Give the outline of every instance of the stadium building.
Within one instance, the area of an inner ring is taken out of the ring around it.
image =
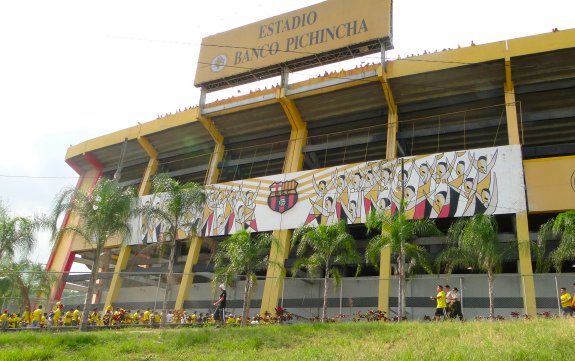
[[[289,249],[292,232],[296,227],[346,221],[362,255],[371,236],[363,225],[370,210],[396,210],[402,196],[407,203],[406,212],[413,218],[433,218],[444,232],[455,219],[483,212],[497,217],[501,242],[508,251],[495,284],[496,307],[498,315],[516,311],[530,314],[557,309],[556,282],[572,282],[567,274],[536,274],[529,241],[535,240],[540,226],[550,218],[575,206],[575,50],[575,29],[391,60],[385,58],[386,51],[392,47],[391,1],[363,0],[348,9],[343,0],[331,0],[204,39],[195,84],[202,89],[200,105],[69,147],[65,160],[80,176],[77,187],[89,191],[100,177],[112,178],[120,167],[120,184],[137,187],[141,202],[156,201],[150,193],[150,179],[161,171],[182,182],[193,181],[205,184],[208,196],[206,207],[195,215],[199,234],[177,242],[177,283],[169,307],[207,311],[214,299],[212,254],[219,240],[242,228],[254,232],[272,232],[281,244],[270,251],[270,258],[288,270],[285,280],[278,264],[263,272],[252,299],[252,313],[271,311],[279,304],[307,318],[320,313],[323,283],[301,271],[289,278],[296,254]],[[101,275],[92,301],[100,307],[109,304],[133,309],[160,306],[166,283],[167,255],[154,246],[161,237],[161,226],[137,219],[131,240],[107,244],[102,260]],[[382,252],[380,267],[363,266],[357,278],[355,265],[342,267],[343,282],[329,293],[329,316],[369,309],[392,310],[397,303],[395,265],[389,252]],[[479,271],[464,268],[451,275],[428,275],[416,271],[409,279],[406,309],[414,320],[432,312],[435,285],[449,283],[462,289],[465,315],[487,314],[487,279]],[[85,295],[88,275],[68,273],[74,261],[92,267],[95,250],[78,236],[66,235],[56,241],[48,265],[50,270],[63,273],[52,296],[55,301],[67,294]],[[291,84],[288,73],[368,54],[381,54],[381,61]],[[207,92],[281,75],[279,86],[211,103],[204,102]],[[445,240],[439,236],[415,240],[428,250],[433,259],[445,246]],[[240,278],[230,289],[229,308],[241,308],[243,283]],[[64,222],[71,224],[80,221],[72,213]],[[571,263],[563,268],[572,271]]]

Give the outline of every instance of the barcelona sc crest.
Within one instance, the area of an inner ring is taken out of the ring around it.
[[[298,199],[298,195],[297,190],[298,182],[294,180],[282,182],[275,182],[270,185],[270,194],[268,198],[268,204],[269,208],[276,212],[282,213],[282,214],[292,208],[297,203]]]

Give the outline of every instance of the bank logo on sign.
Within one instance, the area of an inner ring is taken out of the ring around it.
[[[293,207],[297,203],[298,197],[297,188],[298,182],[294,180],[282,182],[274,182],[270,187],[270,194],[268,198],[268,204],[269,208],[276,212],[283,213],[287,211]]]
[[[211,64],[211,70],[216,73],[219,72],[224,69],[227,64],[228,60],[227,56],[224,54],[220,54],[213,58]]]

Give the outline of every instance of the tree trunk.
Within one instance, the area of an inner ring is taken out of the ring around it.
[[[405,266],[405,256],[402,249],[398,257],[398,278],[399,282],[398,287],[398,322],[401,322],[405,314],[405,285],[406,281]]]
[[[493,273],[490,271],[487,272],[488,280],[488,285],[489,305],[489,316],[492,321],[494,318],[494,301],[493,280]]]
[[[246,283],[244,289],[243,310],[242,314],[241,327],[245,326],[247,321],[247,317],[249,316],[251,297],[251,276],[247,274],[246,279]]]
[[[172,287],[173,279],[173,269],[175,261],[176,246],[177,228],[173,239],[170,243],[170,253],[168,267],[168,271],[166,279],[166,288],[162,305],[161,323],[159,327],[164,328],[167,320],[167,304],[171,296]]]
[[[100,254],[102,250],[102,246],[101,242],[98,242],[96,248],[96,252],[89,282],[82,315],[80,326],[80,331],[88,331],[88,319],[90,311],[92,304],[92,299],[94,292],[95,284],[98,276],[99,262],[100,258]]]
[[[329,264],[326,264],[325,274],[324,281],[324,286],[323,303],[321,320],[322,324],[326,319],[327,305],[327,301],[329,285]]]

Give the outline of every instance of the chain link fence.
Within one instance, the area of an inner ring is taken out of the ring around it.
[[[327,306],[327,317],[332,320],[341,321],[360,320],[362,316],[381,307],[380,293],[386,295],[385,288],[389,285],[389,319],[397,316],[397,299],[398,280],[395,276],[387,280],[377,277],[345,277],[339,282],[329,278],[326,288],[325,278],[283,278],[266,281],[279,284],[277,306],[281,306],[293,315],[293,322],[316,320],[322,313],[325,291]],[[433,317],[437,302],[431,298],[437,294],[436,285],[448,285],[459,290],[463,315],[467,319],[484,319],[489,315],[489,283],[486,275],[480,274],[460,275],[421,275],[409,277],[406,283],[406,316],[408,320],[426,320]],[[561,314],[559,299],[561,287],[565,287],[571,294],[574,290],[575,274],[537,274],[529,277],[516,274],[499,274],[494,277],[493,288],[495,314],[501,318],[517,318],[526,314],[523,299],[525,283],[534,282],[537,312],[540,316],[551,317]],[[169,276],[165,273],[143,271],[137,272],[122,272],[120,285],[116,296],[112,303],[113,307],[141,313],[148,309],[152,312],[161,313]],[[190,274],[193,281],[184,297],[183,307],[176,311],[186,310],[187,314],[194,313],[208,315],[214,312],[213,304],[219,297],[219,290],[208,274]],[[83,308],[90,273],[70,273],[65,275],[55,274],[55,279],[65,280],[65,287],[59,300],[62,305],[61,318],[68,311],[77,307]],[[243,312],[245,278],[240,277],[227,288],[226,313],[238,316]],[[114,272],[100,272],[90,309],[98,308],[100,312],[108,305],[110,288]],[[2,309],[22,316],[26,302],[20,288],[14,287],[2,293]],[[253,317],[263,312],[261,304],[270,304],[263,300],[266,277],[259,277],[252,291],[249,316]],[[181,273],[173,273],[170,296],[167,301],[167,310],[174,310],[182,282],[186,277]],[[28,295],[32,309],[41,304],[48,315],[57,303],[46,295],[34,293]]]

